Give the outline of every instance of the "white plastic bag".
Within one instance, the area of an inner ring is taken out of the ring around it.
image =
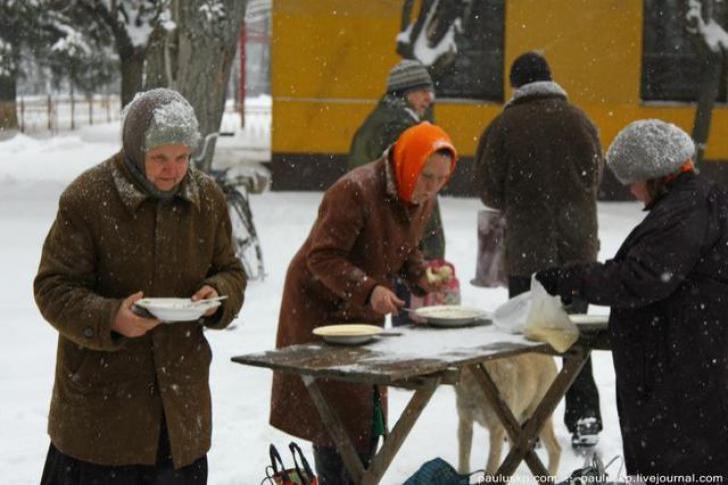
[[[492,318],[495,326],[504,331],[512,333],[523,333],[530,310],[532,302],[532,293],[529,291],[520,294],[500,305],[494,312]]]
[[[505,267],[505,247],[504,243],[506,222],[505,217],[500,211],[489,208],[478,211],[478,248],[476,270],[476,276],[471,281],[471,285],[485,287],[506,287],[508,283]]]
[[[527,338],[548,343],[559,353],[563,353],[577,341],[579,334],[578,329],[564,310],[559,296],[551,296],[533,275],[531,279],[531,302],[523,333]]]

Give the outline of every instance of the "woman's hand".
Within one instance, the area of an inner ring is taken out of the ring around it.
[[[212,287],[208,285],[204,285],[190,298],[194,301],[198,301],[208,299],[215,298],[219,296],[217,291]],[[208,310],[204,315],[204,316],[208,317],[212,315],[217,311],[219,307],[215,307]]]
[[[160,323],[159,319],[153,318],[147,318],[137,315],[132,309],[134,303],[143,297],[143,292],[138,292],[131,295],[124,300],[118,310],[111,328],[114,331],[126,337],[130,338],[141,337]]]
[[[404,306],[405,302],[397,297],[396,294],[384,286],[378,285],[373,290],[370,296],[370,304],[373,310],[377,313],[384,315],[391,313],[398,312],[400,307]]]

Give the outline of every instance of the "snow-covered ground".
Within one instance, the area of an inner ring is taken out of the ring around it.
[[[19,136],[0,144],[0,305],[3,338],[0,344],[0,386],[3,404],[0,419],[0,466],[4,485],[38,483],[48,445],[45,429],[53,375],[57,334],[40,316],[33,301],[32,287],[43,240],[53,220],[60,191],[80,172],[104,159],[118,149],[118,124],[87,127],[75,134],[42,140]],[[207,332],[214,354],[211,375],[214,410],[213,444],[209,456],[211,485],[258,484],[264,476],[269,442],[284,450],[291,438],[267,425],[271,371],[230,363],[231,356],[272,348],[286,265],[307,235],[322,194],[279,192],[252,197],[252,206],[264,248],[269,276],[263,283],[252,283],[247,290],[245,306],[233,331]],[[453,389],[444,386],[438,390],[383,479],[384,484],[400,484],[424,462],[439,455],[454,465],[457,459],[456,416]],[[467,284],[474,273],[476,245],[476,214],[481,205],[478,200],[446,197],[441,200],[449,258],[458,267],[464,303],[490,310],[506,299],[505,289],[485,290]],[[616,413],[613,369],[609,352],[594,353],[595,376],[599,387],[605,428],[598,449],[606,460],[622,453]],[[599,211],[602,258],[612,256],[625,235],[643,216],[637,203],[600,203]],[[581,465],[583,460],[571,451],[561,404],[556,412],[556,431],[563,449],[559,480]],[[487,451],[487,432],[476,428],[472,467],[483,468]],[[391,416],[399,416],[411,393],[395,389],[391,394]],[[517,474],[525,479],[529,474],[524,464]],[[597,312],[604,313],[606,308],[592,308]],[[613,478],[618,465],[610,469]],[[545,451],[538,451],[545,462]],[[311,458],[310,448],[303,448]]]

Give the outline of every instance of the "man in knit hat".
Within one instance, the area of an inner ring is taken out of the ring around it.
[[[482,134],[476,154],[476,185],[484,204],[504,212],[506,221],[505,242],[506,267],[510,298],[530,289],[531,274],[538,270],[571,262],[595,262],[598,249],[596,204],[597,192],[603,168],[603,156],[596,128],[587,115],[569,102],[565,91],[553,81],[550,68],[545,58],[537,52],[526,52],[514,60],[510,73],[510,82],[514,90],[502,113],[493,120]],[[576,447],[595,446],[602,427],[598,393],[589,360],[566,395],[565,423],[572,434],[572,445]],[[568,310],[573,313],[587,313],[587,304],[575,301]]]
[[[379,159],[387,148],[394,143],[401,133],[408,128],[423,121],[433,122],[432,106],[434,101],[434,86],[427,68],[416,60],[404,59],[390,70],[387,81],[386,93],[356,132],[352,141],[348,161],[349,170]],[[442,260],[445,256],[445,239],[439,206],[437,199],[422,242],[423,256],[428,260]],[[409,323],[409,314],[404,311],[391,317],[394,325],[403,325]],[[410,294],[401,280],[397,285],[397,293],[409,306]]]
[[[401,273],[413,290],[419,293],[438,289],[439,285],[428,281],[422,256],[418,246],[438,192],[450,177],[456,166],[457,155],[449,136],[439,127],[425,122],[404,130],[394,146],[376,161],[347,173],[325,192],[310,234],[288,266],[278,325],[276,348],[318,341],[312,332],[316,326],[349,322],[367,323],[382,326],[386,315],[396,311],[405,303],[393,292],[391,275]],[[313,442],[317,473],[320,485],[347,485],[353,483],[301,379],[294,375],[274,372],[270,423],[282,431]],[[369,464],[384,425],[375,418],[386,415],[387,393],[375,386],[327,380],[319,383],[321,391],[340,418],[365,466]],[[380,397],[381,409],[376,413],[375,397]]]
[[[405,129],[424,120],[432,122],[431,106],[434,100],[434,92],[433,83],[426,67],[416,60],[405,59],[391,69],[387,81],[386,93],[356,132],[351,144],[348,161],[349,170],[378,159],[387,147],[391,145]]]
[[[207,479],[207,454],[211,436],[211,400],[208,379],[211,351],[202,328],[224,328],[235,318],[242,304],[246,276],[234,253],[225,198],[213,180],[190,166],[190,157],[200,138],[193,108],[178,92],[157,88],[139,95],[128,106],[123,124],[123,150],[79,176],[62,194],[56,219],[46,239],[34,285],[35,298],[42,315],[59,332],[55,376],[48,425],[51,440],[41,484],[205,484]],[[221,306],[209,310],[200,320],[161,325],[156,318],[136,314],[134,304],[143,297],[176,297],[203,300],[226,294],[227,298]]]
[[[690,476],[698,483],[705,476],[728,476],[728,385],[728,195],[724,189],[695,172],[692,160],[695,148],[690,136],[676,125],[652,119],[632,122],[617,135],[607,153],[607,164],[619,181],[630,188],[633,195],[645,205],[646,217],[631,232],[613,258],[604,263],[588,263],[539,271],[535,276],[549,292],[565,299],[580,298],[588,302],[611,307],[609,322],[610,340],[616,379],[617,402],[627,475],[634,477]]]

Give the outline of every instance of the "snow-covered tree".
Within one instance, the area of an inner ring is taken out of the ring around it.
[[[169,16],[168,8],[171,0],[55,0],[56,7],[74,20],[74,25],[79,28],[83,27],[87,33],[92,33],[100,38],[112,39],[119,60],[121,72],[121,98],[123,106],[133,98],[134,94],[142,88],[145,57],[150,35],[156,25]]]
[[[246,0],[173,0],[170,5],[169,15],[161,18],[153,33],[149,48],[145,88],[164,86],[176,89],[184,95],[195,109],[200,125],[200,131],[204,134],[218,131],[224,109],[225,91],[235,53],[241,24],[245,15]],[[212,150],[207,155],[204,167],[209,168],[212,156]]]
[[[0,131],[18,128],[15,100],[16,96],[21,52],[23,47],[44,33],[40,28],[40,1],[30,0],[0,0]]]
[[[111,78],[115,57],[108,49],[110,37],[94,28],[94,24],[74,17],[74,11],[68,1],[52,0],[0,0],[0,129],[17,129],[16,100],[18,78],[23,75],[20,65],[28,65],[28,57],[34,62],[50,68],[56,80],[68,77],[72,86],[76,85],[87,91],[94,89],[93,83],[106,82]]]

